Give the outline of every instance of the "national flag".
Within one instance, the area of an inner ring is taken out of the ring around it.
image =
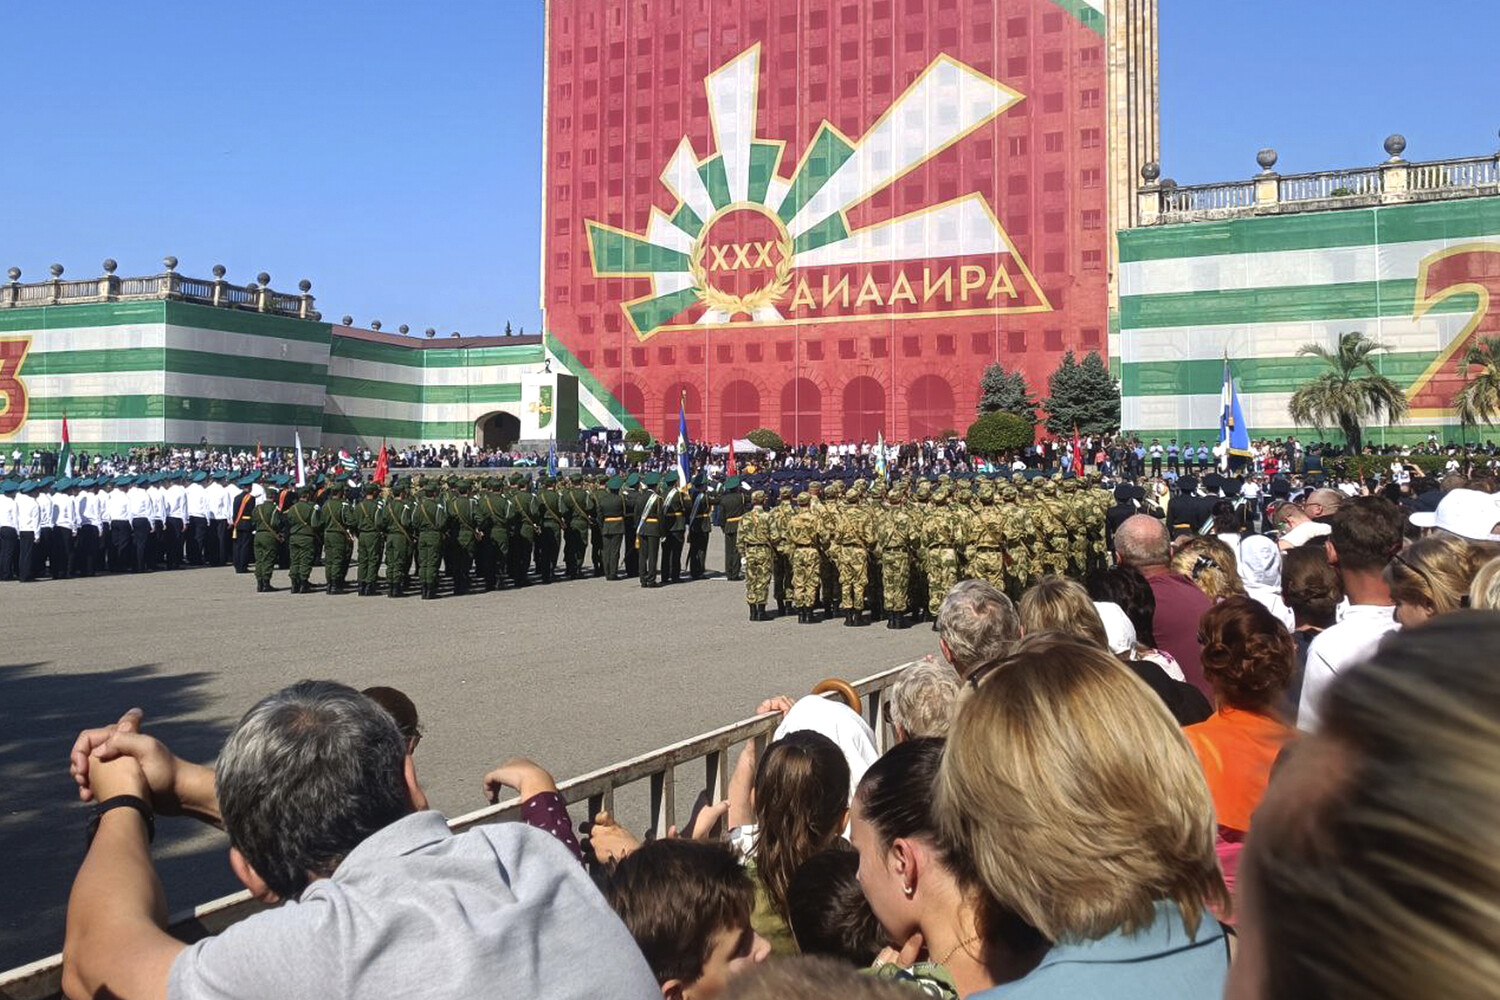
[[[1248,459],[1252,457],[1249,431],[1245,421],[1237,389],[1232,378],[1229,361],[1226,354],[1224,359],[1221,395],[1220,436],[1219,444],[1220,466],[1227,470],[1231,458]]]
[[[389,474],[389,467],[386,444],[383,440],[382,446],[378,455],[373,476],[373,482],[380,484],[384,484]]]
[[[347,472],[353,472],[358,470],[358,461],[344,449],[339,450],[338,464]]]
[[[306,470],[302,445],[300,439],[300,430],[296,430],[294,435],[296,477],[296,484],[299,488],[307,483]]]
[[[558,464],[555,444],[555,438],[549,442],[549,450],[547,466],[549,476],[556,477],[558,470]]]
[[[61,433],[61,444],[57,464],[57,474],[63,478],[71,478],[73,474],[73,461],[67,419],[65,413],[62,418]]]
[[[734,448],[734,442],[732,436],[729,445],[728,458],[726,466],[726,477],[737,476],[736,458]]]
[[[677,445],[677,463],[680,485],[686,490],[689,486],[688,432],[685,415],[685,391],[679,400],[679,421]]]
[[[258,468],[262,466],[263,460],[262,443],[260,439],[257,439],[255,458],[255,463]]]
[[[875,457],[875,470],[878,477],[883,481],[889,481],[889,472],[886,454],[886,449],[883,439],[883,429],[877,431],[877,439]]]
[[[1078,425],[1075,423],[1074,433],[1072,445],[1073,453],[1072,465],[1074,474],[1078,475],[1082,473],[1085,462],[1083,449],[1080,437]]]

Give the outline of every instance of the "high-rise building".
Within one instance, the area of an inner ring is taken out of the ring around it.
[[[541,278],[546,327],[614,422],[674,438],[679,404],[696,439],[723,440],[766,425],[793,442],[926,437],[967,426],[975,411],[980,372],[993,361],[1024,372],[1039,395],[1065,351],[1109,353],[1112,245],[1134,206],[1133,183],[1116,184],[1117,175],[1156,158],[1155,0],[708,0],[551,0],[547,12],[544,198]]]

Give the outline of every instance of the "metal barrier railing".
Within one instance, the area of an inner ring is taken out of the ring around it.
[[[730,751],[743,743],[767,739],[780,723],[781,715],[766,715],[745,719],[651,752],[559,783],[559,791],[570,804],[586,801],[590,817],[602,811],[615,812],[615,790],[644,780],[649,782],[651,829],[664,832],[676,824],[675,791],[677,769],[701,760],[710,801],[721,801],[727,793]],[[170,934],[190,943],[216,933],[264,908],[244,891],[205,903],[173,916],[169,924]],[[61,997],[61,954],[0,973],[0,1000],[51,1000]],[[877,736],[877,750],[885,752],[893,735],[884,718],[885,693],[906,665],[899,665],[851,684],[861,701],[861,713]],[[484,824],[520,820],[522,801],[518,797],[448,820],[455,833]]]

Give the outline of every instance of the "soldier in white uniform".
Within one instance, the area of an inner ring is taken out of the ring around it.
[[[180,471],[170,474],[170,484],[164,489],[165,515],[164,546],[167,569],[172,570],[180,568],[183,560],[184,533],[188,522],[186,488],[183,483],[187,473]]]
[[[54,579],[66,579],[76,574],[75,559],[76,541],[79,524],[78,480],[62,479],[54,483],[53,506],[54,510],[51,554]]]
[[[36,496],[38,486],[33,480],[22,483],[16,497],[18,546],[18,579],[23,582],[29,582],[35,579],[36,559],[35,545],[40,531],[40,511]]]
[[[188,519],[188,526],[186,538],[186,550],[187,560],[191,565],[200,566],[205,564],[205,550],[208,540],[208,531],[209,515],[205,483],[208,474],[201,471],[192,474],[191,480],[185,489],[186,511]]]
[[[0,482],[0,581],[12,581],[17,578],[18,570],[17,493],[20,485],[16,480],[7,479]]]

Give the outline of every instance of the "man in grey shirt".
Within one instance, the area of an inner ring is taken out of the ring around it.
[[[404,740],[390,716],[362,694],[333,682],[302,682],[264,698],[236,725],[213,771],[178,760],[159,743],[139,734],[129,714],[119,727],[85,732],[75,744],[71,767],[85,799],[99,802],[96,831],[69,900],[62,986],[69,997],[169,998],[440,998],[482,996],[660,998],[654,977],[630,937],[571,854],[549,834],[518,824],[500,824],[452,835],[441,815],[412,807],[421,799]],[[216,936],[187,947],[166,933],[161,887],[151,863],[148,845],[156,813],[182,813],[221,823],[231,837],[230,864],[255,897],[279,906],[248,918]]]

